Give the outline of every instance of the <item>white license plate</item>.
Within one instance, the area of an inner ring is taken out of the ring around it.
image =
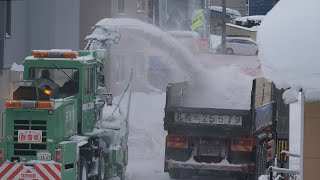
[[[42,143],[42,131],[40,130],[18,130],[18,142],[23,143]]]
[[[175,121],[178,122],[193,123],[210,124],[214,124],[233,125],[242,125],[242,116],[238,116],[222,115],[218,115],[202,114],[184,113],[175,113]]]
[[[37,153],[37,160],[44,160],[48,161],[51,160],[51,153],[47,151],[41,151]]]

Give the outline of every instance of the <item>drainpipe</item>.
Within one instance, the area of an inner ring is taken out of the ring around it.
[[[5,20],[5,1],[0,1],[0,76],[2,73],[2,71],[4,67],[4,47],[5,31],[5,26],[4,28]]]

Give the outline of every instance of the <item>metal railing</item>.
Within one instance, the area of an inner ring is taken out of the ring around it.
[[[284,168],[284,162],[285,156],[296,157],[296,158],[300,158],[300,155],[298,154],[293,153],[288,151],[282,150],[284,151],[281,151],[281,165],[280,169],[279,167],[270,166],[269,169],[269,175],[270,175],[269,179],[272,180],[273,180],[274,174],[275,173],[279,173],[281,174],[276,177],[277,180],[280,179],[284,179],[284,175],[286,174],[291,175],[299,175],[300,173],[299,171],[290,169]]]

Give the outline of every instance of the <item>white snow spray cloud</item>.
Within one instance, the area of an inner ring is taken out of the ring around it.
[[[165,32],[152,25],[133,19],[105,19],[100,21],[97,25],[106,26],[111,26],[119,28],[121,36],[120,43],[113,48],[119,50],[119,53],[128,53],[127,56],[134,58],[136,52],[139,51],[143,52],[144,56],[151,56],[155,55],[164,57],[164,62],[170,66],[170,73],[162,69],[169,78],[160,76],[155,80],[160,81],[164,81],[163,86],[166,86],[168,83],[175,82],[189,81],[190,86],[188,91],[187,100],[185,106],[194,107],[208,107],[236,109],[246,109],[250,108],[250,94],[252,79],[252,77],[246,75],[237,67],[223,67],[219,68],[214,71],[208,71],[207,69],[203,68],[196,56],[190,52],[187,48]],[[148,84],[151,82],[147,82],[144,84]]]

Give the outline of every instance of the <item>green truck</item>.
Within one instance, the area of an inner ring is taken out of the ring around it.
[[[164,129],[169,133],[166,137],[164,167],[164,171],[169,173],[170,177],[176,179],[185,178],[189,178],[195,175],[215,175],[232,176],[240,180],[257,180],[259,176],[267,172],[267,168],[275,163],[276,154],[288,149],[288,131],[288,114],[288,105],[283,104],[282,95],[282,91],[278,90],[272,83],[263,78],[258,78],[253,81],[253,85],[251,95],[251,109],[227,109],[205,108],[193,107],[185,103],[190,96],[197,96],[191,91],[189,82],[185,82],[169,84],[167,88],[166,99],[164,123]],[[280,146],[279,143],[286,144],[285,146]]]
[[[106,85],[104,76],[105,70],[104,62],[107,57],[107,51],[99,49],[87,51],[51,50],[37,50],[32,52],[32,56],[28,56],[24,62],[24,72],[23,81],[19,83],[19,87],[13,94],[13,99],[7,101],[5,112],[2,116],[3,139],[0,140],[0,180],[7,180],[41,179],[50,180],[85,180],[89,179],[102,180],[117,178],[123,180],[125,176],[126,166],[128,162],[128,118],[131,90],[131,81],[129,82],[124,94],[128,95],[127,101],[122,103],[127,108],[121,116],[115,117],[114,113],[105,117],[103,111],[106,103],[108,108],[121,108],[120,103],[113,107],[112,100],[112,95],[106,91]],[[108,126],[109,121],[112,125]]]

